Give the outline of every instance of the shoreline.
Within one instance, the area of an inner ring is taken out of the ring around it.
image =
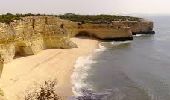
[[[78,58],[82,56],[86,56],[94,52],[94,50],[98,48],[99,41],[97,40],[90,39],[86,38],[72,38],[71,40],[78,45],[78,48],[68,49],[51,49],[45,50],[36,55],[34,55],[26,57],[22,57],[18,58],[11,62],[7,64],[5,64],[3,72],[0,81],[0,87],[4,90],[5,96],[6,96],[8,100],[23,100],[23,98],[25,91],[29,89],[34,83],[40,84],[47,80],[52,79],[57,79],[57,94],[62,96],[64,100],[68,97],[73,95],[72,87],[71,76],[73,72],[75,63]]]

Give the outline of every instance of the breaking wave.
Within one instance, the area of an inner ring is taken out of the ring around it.
[[[88,75],[88,70],[90,70],[91,64],[95,63],[96,62],[92,60],[92,55],[90,55],[86,57],[80,57],[78,58],[74,67],[75,67],[74,70],[74,71],[71,77],[73,86],[72,89],[73,92],[75,96],[80,96],[82,95],[81,91],[82,93],[81,89],[84,88],[88,88],[89,90],[90,86],[84,81],[87,77]]]
[[[88,76],[88,72],[91,68],[93,64],[97,63],[93,58],[95,57],[95,53],[101,52],[100,53],[107,50],[108,46],[105,45],[109,43],[108,42],[106,43],[107,42],[102,42],[99,44],[99,48],[95,50],[94,51],[93,53],[87,56],[80,57],[77,59],[75,64],[74,67],[73,73],[71,77],[72,83],[73,85],[72,90],[75,96],[82,96],[84,94],[82,90],[86,89],[87,90],[92,90],[92,86],[86,82],[84,81],[86,80]],[[125,41],[123,42],[110,42],[110,45],[111,43],[113,47],[113,45],[115,46],[123,44],[127,44],[132,42],[130,41]]]
[[[94,64],[97,62],[93,59],[94,57],[92,56],[95,56],[95,53],[102,52],[106,50],[107,48],[100,43],[99,46],[99,48],[94,50],[95,51],[91,54],[87,56],[79,57],[76,62],[74,66],[74,70],[72,75],[71,77],[72,83],[73,85],[72,90],[75,96],[81,96],[85,93],[81,93],[83,92],[82,90],[84,89],[91,90],[92,86],[86,82],[85,81],[88,75],[88,72],[91,68],[93,63]]]
[[[132,42],[133,41],[129,41],[117,42],[114,41],[110,43],[114,46],[116,46],[124,44],[128,44]]]

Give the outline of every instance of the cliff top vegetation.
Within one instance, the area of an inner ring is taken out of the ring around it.
[[[92,23],[111,23],[113,21],[128,21],[126,20],[131,21],[140,21],[141,18],[128,16],[123,16],[109,15],[78,15],[71,13],[67,13],[63,15],[59,15],[59,16],[61,19],[65,19],[77,22]]]
[[[11,14],[12,13],[8,13],[6,14],[0,15],[0,22],[8,24],[14,20],[16,20],[20,19],[20,16]]]
[[[67,13],[63,15],[54,15],[38,14],[33,14],[29,13],[25,14],[16,14],[6,13],[8,14],[4,14],[0,15],[0,22],[8,24],[11,22],[15,21],[13,20],[18,20],[22,18],[20,17],[33,16],[54,16],[62,18],[60,19],[65,19],[70,20],[76,22],[92,23],[109,23],[113,21],[127,21],[125,20],[132,21],[140,21],[141,18],[128,16],[124,16],[108,15],[79,15],[71,13]]]
[[[2,23],[11,24],[9,23],[15,21],[13,20],[18,20],[22,18],[20,17],[33,16],[44,16],[42,15],[46,16],[48,15],[42,14],[33,14],[29,13],[25,14],[15,14],[7,13],[5,14],[0,15],[0,22]]]

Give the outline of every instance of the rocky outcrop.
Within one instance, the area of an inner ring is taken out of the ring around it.
[[[155,32],[153,30],[153,22],[152,21],[148,21],[143,19],[144,20],[136,21],[114,21],[112,22],[113,26],[118,27],[116,28],[125,27],[130,27],[133,35],[138,34],[154,34]]]
[[[110,23],[100,23],[96,24],[92,23],[78,23],[78,34],[75,35],[86,35],[92,37],[99,38],[97,39],[109,40],[107,39],[111,40],[122,41],[127,40],[131,40],[133,39],[133,35],[138,34],[154,34],[155,32],[153,30],[153,22],[151,21],[149,21],[142,19],[138,21],[113,21]]]
[[[111,24],[96,24],[86,23],[88,24],[83,24],[79,25],[78,31],[79,31],[77,35],[87,35],[91,37],[95,37],[99,39],[106,40],[115,40],[119,41],[128,40],[132,40],[133,38],[131,30],[129,27],[125,27],[115,28],[115,26]]]
[[[25,17],[20,20],[17,20],[8,24],[0,23],[0,75],[1,75],[4,65],[4,63],[7,63],[11,61],[16,57],[21,56],[33,55],[45,49],[54,48],[62,48],[64,49],[75,48],[78,46],[70,40],[70,37],[74,36],[78,31],[78,27],[77,23],[65,20],[60,19],[56,17],[48,16],[31,16],[29,17]],[[1,96],[1,90],[0,92],[0,100],[6,100],[2,94]]]
[[[9,24],[9,25],[2,23],[0,23],[0,36],[1,34],[0,41],[0,56],[4,63],[10,62],[14,57],[19,56],[24,56],[36,54],[42,50],[50,48],[74,48],[78,46],[72,42],[71,42],[69,38],[73,36],[77,33],[77,24],[73,22],[65,20],[60,19],[56,17],[48,16],[31,16],[29,17],[25,17],[20,20],[15,21]]]

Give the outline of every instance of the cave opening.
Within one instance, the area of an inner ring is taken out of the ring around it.
[[[15,54],[14,58],[18,58],[19,57],[33,55],[34,54],[32,50],[31,46],[27,46],[25,43],[19,42],[21,43],[16,43],[15,48]]]

